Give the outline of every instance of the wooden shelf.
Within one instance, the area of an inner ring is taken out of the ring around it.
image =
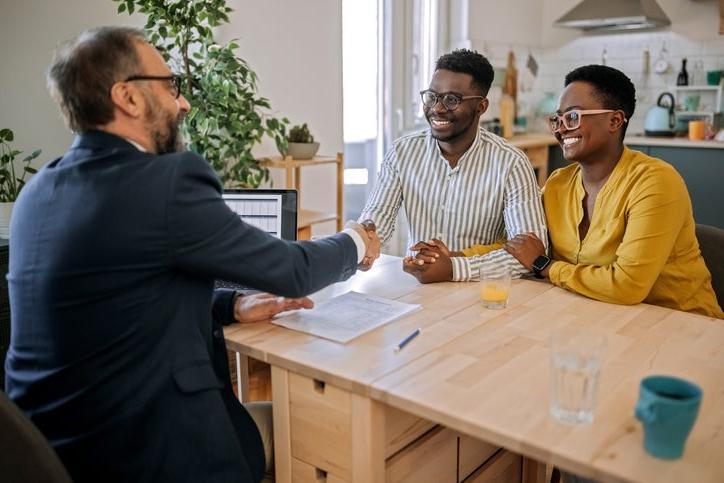
[[[270,168],[293,168],[334,163],[341,163],[343,160],[336,157],[317,156],[311,159],[303,160],[295,159],[289,156],[284,158],[280,157],[268,157],[260,159],[261,165]]]
[[[298,222],[297,237],[301,240],[311,238],[311,228],[314,224],[331,221],[336,221],[336,230],[341,231],[343,222],[343,192],[344,172],[343,153],[337,153],[336,157],[324,156],[317,156],[311,159],[305,160],[294,159],[290,156],[282,158],[281,156],[261,158],[260,163],[263,167],[285,169],[285,188],[293,188],[297,190],[298,208]],[[336,187],[336,213],[324,212],[302,208],[301,191],[301,171],[303,167],[324,165],[331,164],[336,165],[337,182]]]
[[[313,210],[300,209],[298,213],[298,229],[310,226],[314,224],[319,223],[336,220],[338,215],[335,213],[325,212]]]

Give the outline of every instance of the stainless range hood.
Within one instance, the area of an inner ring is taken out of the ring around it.
[[[584,0],[564,15],[553,24],[558,27],[575,28],[591,31],[622,31],[648,29],[656,28],[670,25],[670,20],[655,0]]]

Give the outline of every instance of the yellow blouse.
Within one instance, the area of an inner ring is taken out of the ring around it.
[[[724,319],[711,285],[711,276],[700,253],[690,199],[683,179],[671,165],[637,151],[625,148],[620,160],[597,196],[588,233],[581,242],[578,228],[583,216],[582,200],[585,194],[578,162],[555,171],[545,185],[543,198],[554,262],[549,271],[550,279],[555,285],[602,301],[625,304],[647,303]]]

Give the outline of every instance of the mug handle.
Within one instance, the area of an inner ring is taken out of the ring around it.
[[[657,419],[657,415],[655,409],[655,404],[648,402],[643,402],[639,401],[636,405],[635,410],[635,415],[637,419],[643,423],[651,423]]]

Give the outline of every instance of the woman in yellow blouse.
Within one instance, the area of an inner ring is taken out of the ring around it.
[[[623,138],[635,106],[635,89],[628,77],[614,68],[590,64],[567,74],[558,112],[549,119],[551,129],[563,149],[564,158],[574,163],[551,174],[544,189],[543,198],[552,250],[552,259],[547,258],[541,241],[532,234],[520,235],[507,242],[506,249],[525,266],[556,285],[592,298],[612,303],[631,304],[643,302],[724,319],[712,287],[710,274],[700,253],[690,199],[683,179],[670,164],[624,147]]]

